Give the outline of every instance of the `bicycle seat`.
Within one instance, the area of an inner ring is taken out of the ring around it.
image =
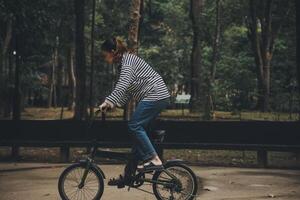
[[[156,142],[163,142],[164,138],[166,134],[166,131],[164,130],[154,130],[152,134],[152,139]]]

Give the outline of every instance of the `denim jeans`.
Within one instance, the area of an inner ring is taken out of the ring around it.
[[[128,129],[130,134],[132,134],[134,141],[131,152],[135,155],[135,158],[139,161],[145,161],[150,159],[157,155],[157,153],[150,140],[148,136],[146,131],[149,131],[151,124],[161,111],[166,108],[170,101],[170,98],[160,100],[156,101],[140,101],[137,106],[128,123]]]

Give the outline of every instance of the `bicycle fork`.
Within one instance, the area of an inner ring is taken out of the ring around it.
[[[91,159],[89,158],[87,158],[86,166],[82,177],[80,182],[78,186],[79,189],[83,188],[84,186],[85,181],[87,177],[88,173],[90,169],[91,163]]]

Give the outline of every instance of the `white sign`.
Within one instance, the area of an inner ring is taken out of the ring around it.
[[[191,96],[192,95],[187,94],[183,94],[181,95],[177,95],[175,101],[175,103],[188,104],[190,100]]]

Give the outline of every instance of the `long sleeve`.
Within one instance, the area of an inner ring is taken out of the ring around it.
[[[117,103],[117,106],[120,107],[124,106],[128,101],[130,99],[131,95],[126,91],[125,96],[124,94],[123,98],[120,99],[119,103]]]
[[[106,101],[107,100],[111,102],[115,105],[124,105],[128,99],[129,97],[127,90],[134,78],[133,70],[131,66],[127,65],[122,65],[120,75],[118,80],[114,89],[110,95],[106,97]]]

